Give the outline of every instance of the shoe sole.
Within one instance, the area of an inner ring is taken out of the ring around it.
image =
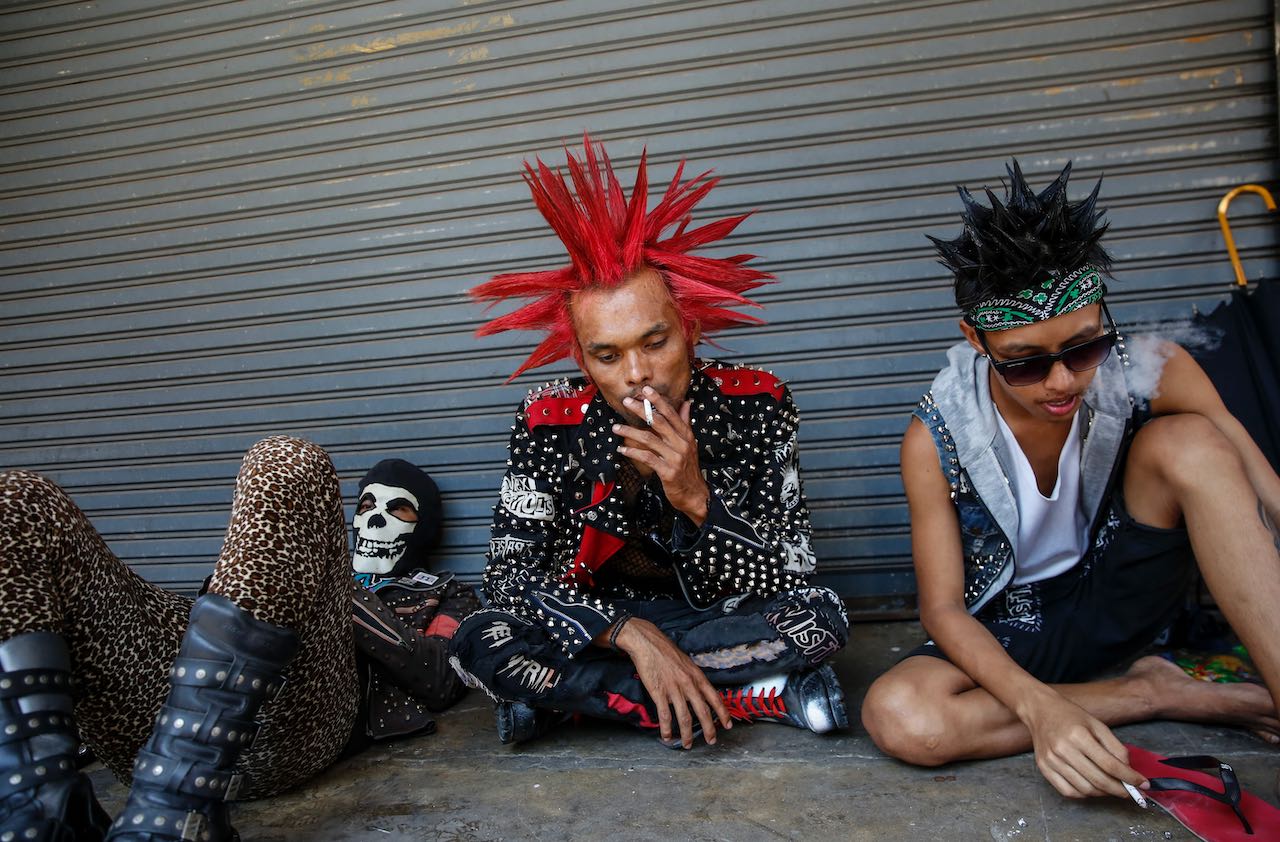
[[[834,671],[829,664],[824,664],[818,669],[824,678],[824,685],[833,723],[832,731],[848,730],[849,724],[843,689]]]

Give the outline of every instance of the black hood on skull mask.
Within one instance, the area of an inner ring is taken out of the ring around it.
[[[440,540],[442,509],[440,494],[434,481],[423,471],[409,462],[399,459],[388,459],[377,462],[360,481],[356,510],[367,496],[375,504],[366,512],[355,516],[352,523],[354,544],[352,567],[355,572],[400,577],[416,569],[428,568],[428,559]],[[389,512],[403,499],[416,509],[418,519],[416,523],[402,521]]]

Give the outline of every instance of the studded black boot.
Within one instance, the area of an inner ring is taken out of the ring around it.
[[[259,730],[254,718],[263,702],[275,697],[283,685],[282,670],[297,652],[298,638],[292,631],[257,620],[221,595],[207,594],[197,600],[170,675],[171,688],[149,740],[140,751],[133,770],[133,782],[128,801],[110,829],[109,840],[210,840],[216,842],[239,839],[228,819],[226,802],[235,799],[242,782],[234,767],[240,753],[251,745]]]
[[[767,721],[790,725],[820,733],[847,729],[848,723],[843,691],[833,670],[827,663],[819,667],[759,680],[741,687],[720,690],[721,696],[732,718],[744,721]]]
[[[63,637],[50,632],[32,632],[18,635],[0,643],[0,839],[4,842],[76,842],[102,839],[110,820],[96,800],[90,781],[76,769],[76,756],[79,742],[72,715],[70,660]]]

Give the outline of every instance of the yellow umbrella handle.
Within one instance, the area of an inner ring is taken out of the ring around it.
[[[1236,278],[1236,283],[1240,286],[1246,286],[1247,282],[1234,239],[1228,221],[1228,209],[1231,202],[1241,193],[1252,192],[1262,196],[1268,208],[1273,211],[1277,210],[1277,205],[1270,192],[1264,187],[1254,184],[1246,184],[1234,188],[1223,197],[1218,205],[1217,214],[1219,222]]]

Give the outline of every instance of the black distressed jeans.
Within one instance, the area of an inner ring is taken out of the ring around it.
[[[838,595],[826,588],[806,587],[763,598],[727,597],[705,611],[696,610],[682,600],[616,601],[617,607],[655,624],[702,669],[714,686],[731,687],[817,665],[843,647],[848,637],[848,619]],[[458,665],[494,698],[601,718],[620,719],[641,727],[657,728],[656,708],[626,655],[591,646],[571,657],[541,628],[507,611],[488,609],[469,616],[459,628],[451,645]]]

